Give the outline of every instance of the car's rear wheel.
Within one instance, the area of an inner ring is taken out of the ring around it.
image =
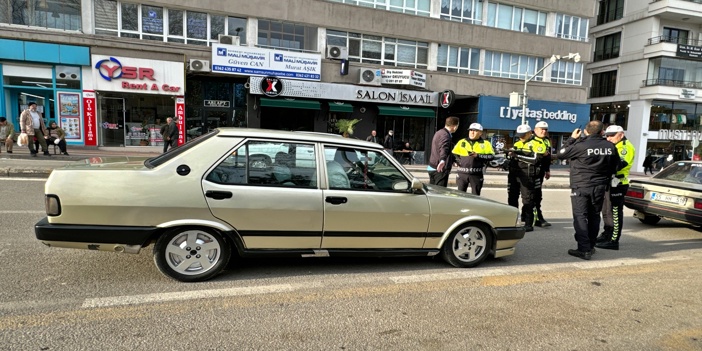
[[[477,266],[490,254],[493,237],[492,230],[484,224],[480,223],[470,223],[454,230],[444,244],[442,250],[443,259],[452,265],[460,268]]]
[[[213,277],[219,273],[226,267],[231,255],[231,247],[222,235],[213,230],[208,230],[197,228],[177,228],[167,232],[158,239],[154,248],[154,260],[158,268],[163,274],[179,281],[188,282],[204,281]]]
[[[650,225],[654,225],[658,223],[661,219],[661,217],[653,215],[645,214],[643,218],[638,218],[641,222]]]

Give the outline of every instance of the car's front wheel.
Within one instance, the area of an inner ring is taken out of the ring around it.
[[[157,266],[162,273],[174,279],[185,282],[206,281],[219,273],[226,267],[231,255],[231,247],[222,235],[213,230],[206,230],[198,228],[179,228],[168,231],[157,240],[154,249],[154,260]]]
[[[445,242],[442,249],[442,253],[443,259],[452,265],[459,268],[468,267],[474,267],[480,264],[490,254],[493,237],[492,232],[485,224],[471,223],[466,225],[459,227],[451,233],[449,237]]]
[[[661,217],[653,215],[645,214],[643,218],[640,217],[638,218],[642,223],[650,225],[654,225],[658,223],[661,219]]]

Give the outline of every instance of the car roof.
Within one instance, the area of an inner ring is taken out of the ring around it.
[[[328,133],[301,131],[286,131],[263,129],[224,127],[219,129],[218,137],[235,137],[258,138],[271,138],[288,139],[311,142],[336,143],[340,143],[355,146],[371,147],[377,149],[382,149],[382,145],[355,138],[344,138],[340,135]]]

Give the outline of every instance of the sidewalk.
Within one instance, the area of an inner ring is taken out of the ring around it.
[[[19,147],[15,145],[12,155],[5,152],[0,153],[0,177],[20,177],[47,178],[53,169],[75,161],[81,161],[96,157],[124,156],[145,157],[154,157],[162,152],[162,147],[137,146],[133,147],[69,147],[67,151],[70,155],[53,154],[53,147],[49,147],[52,156],[45,156],[41,152],[35,157],[31,156],[27,147]],[[551,167],[551,178],[544,181],[543,188],[547,189],[551,188],[560,189],[569,188],[569,170],[567,166],[555,165]],[[488,167],[484,179],[484,188],[507,188],[507,172]],[[404,165],[416,178],[428,184],[429,178],[425,165]],[[455,171],[449,179],[449,187],[456,187]],[[651,177],[638,173],[631,173],[631,179]]]

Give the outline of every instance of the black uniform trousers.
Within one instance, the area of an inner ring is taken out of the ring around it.
[[[541,204],[543,196],[542,193],[542,187],[545,175],[545,172],[541,172],[536,178],[535,183],[534,192],[534,196],[533,203],[534,201],[535,218],[538,220],[543,220],[543,215],[541,209]]]
[[[620,184],[616,187],[611,188],[606,193],[603,204],[602,215],[604,226],[603,235],[611,238],[611,241],[618,242],[621,236],[623,220],[624,198],[627,191],[628,191],[629,185]]]
[[[600,213],[602,209],[607,185],[595,185],[597,186],[583,187],[571,189],[571,201],[573,216],[573,222],[576,234],[574,236],[578,246],[578,251],[587,252],[594,248],[599,229],[600,221]]]
[[[457,190],[466,192],[469,184],[471,188],[471,193],[475,195],[480,195],[481,190],[483,186],[484,178],[484,174],[478,174],[458,173],[457,180]]]
[[[443,171],[442,172],[434,171],[430,171],[428,172],[430,180],[430,184],[446,187],[448,186],[448,181],[451,169],[445,167]]]
[[[525,170],[520,170],[510,169],[508,176],[508,204],[519,209],[519,196],[521,192],[522,204],[522,216],[527,226],[533,226],[534,220],[533,200],[535,181],[536,176],[529,176]]]

